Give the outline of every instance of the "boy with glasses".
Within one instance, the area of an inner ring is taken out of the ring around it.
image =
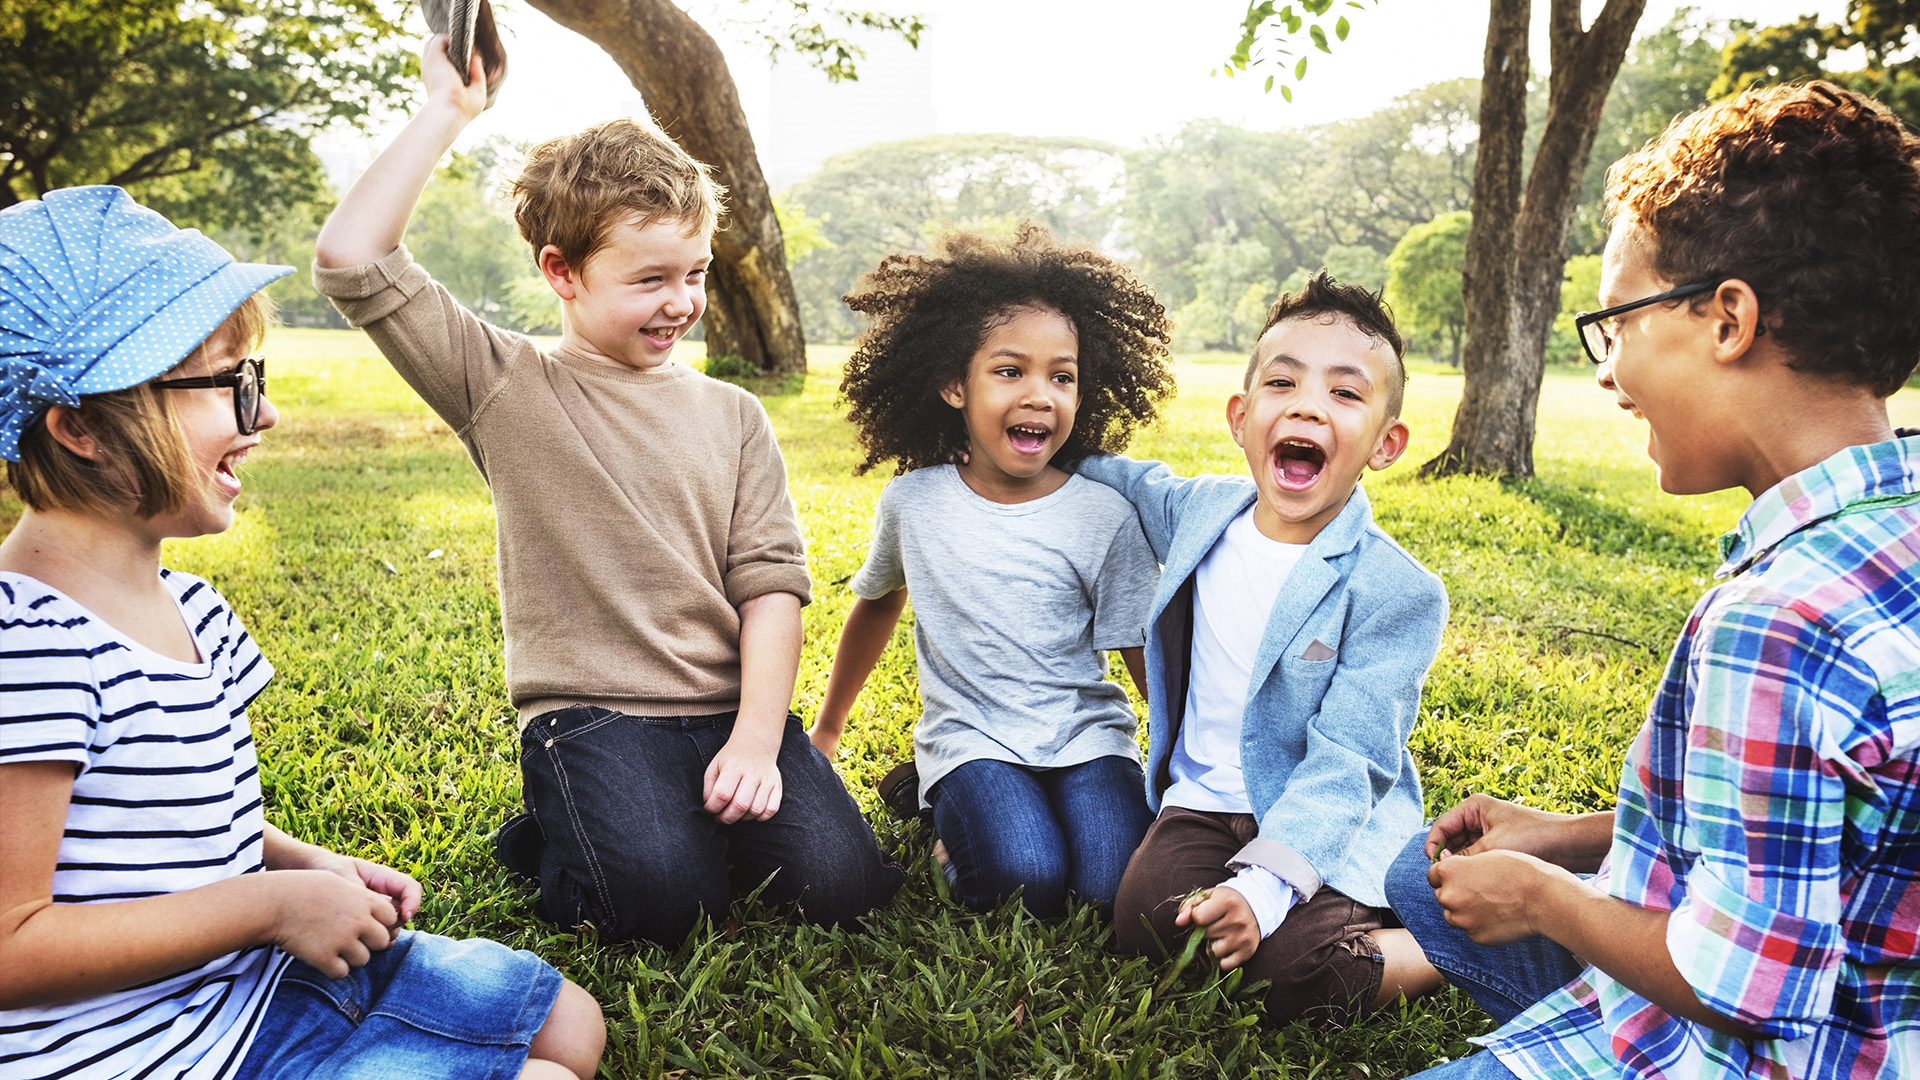
[[[1742,486],[1755,500],[1721,544],[1721,581],[1698,602],[1627,759],[1614,811],[1564,816],[1474,794],[1410,843],[1388,874],[1388,897],[1433,964],[1503,1025],[1483,1041],[1490,1049],[1422,1075],[1464,1077],[1870,1078],[1920,1073],[1920,684],[1920,439],[1896,437],[1885,407],[1920,359],[1920,141],[1878,102],[1822,82],[1750,92],[1687,116],[1609,172],[1607,203],[1614,224],[1603,262],[1600,311],[1578,319],[1602,386],[1651,429],[1648,449],[1664,491],[1686,495]]]

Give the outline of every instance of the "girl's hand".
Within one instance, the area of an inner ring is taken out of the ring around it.
[[[388,925],[395,934],[417,913],[422,900],[422,889],[418,882],[409,875],[385,866],[363,859],[349,857],[330,852],[332,859],[314,867],[359,884],[374,892],[388,897],[393,905],[395,921]]]
[[[482,57],[477,49],[469,55],[470,82],[463,83],[459,72],[447,54],[448,35],[436,34],[426,39],[421,58],[421,75],[429,103],[443,101],[453,106],[469,121],[479,116],[488,106]]]
[[[395,938],[391,921],[398,906],[394,899],[346,876],[325,870],[267,871],[267,877],[277,885],[278,911],[271,937],[271,942],[334,980],[367,963],[373,952],[387,949]]]
[[[1229,971],[1244,964],[1253,957],[1261,941],[1258,924],[1250,905],[1237,890],[1223,886],[1194,893],[1184,901],[1175,920],[1176,926],[1199,925],[1205,927],[1210,950],[1218,960],[1222,971]]]

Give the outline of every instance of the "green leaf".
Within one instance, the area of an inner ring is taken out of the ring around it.
[[[1270,75],[1265,79],[1264,92],[1271,92],[1273,88],[1275,80],[1274,76]]]
[[[1345,41],[1350,31],[1350,24],[1346,17],[1340,16],[1335,25],[1335,35],[1338,40]]]
[[[1294,75],[1295,81],[1303,80],[1307,70],[1308,62],[1308,58],[1304,56],[1299,59],[1294,71]]]
[[[1283,85],[1281,88],[1281,92],[1284,99],[1290,103],[1293,99],[1292,91],[1290,87]]]
[[[1317,24],[1309,28],[1309,35],[1315,46],[1323,52],[1330,55],[1331,51],[1326,34],[1323,28]]]

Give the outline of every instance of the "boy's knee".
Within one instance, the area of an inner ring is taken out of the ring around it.
[[[902,872],[895,864],[875,858],[873,866],[861,867],[857,873],[842,865],[838,873],[822,876],[801,886],[793,900],[796,912],[806,921],[815,925],[853,928],[860,917],[889,901],[905,879]]]
[[[1265,1023],[1277,1027],[1304,1017],[1317,1025],[1345,1025],[1359,1018],[1378,994],[1383,967],[1367,937],[1326,944],[1304,951],[1290,949],[1283,935],[1276,934],[1261,945],[1261,951],[1275,950],[1287,955],[1256,959],[1262,977],[1270,981],[1265,998]]]
[[[723,883],[720,888],[691,886],[683,879],[676,881],[665,875],[646,877],[611,875],[601,882],[583,882],[565,874],[544,874],[537,910],[545,918],[567,928],[591,922],[605,940],[616,942],[643,940],[666,946],[677,946],[696,927],[703,916],[725,917],[730,897]]]
[[[1396,912],[1433,903],[1433,891],[1427,877],[1431,862],[1426,856],[1425,847],[1427,832],[1423,829],[1415,834],[1390,865],[1385,877],[1384,890],[1390,907]]]

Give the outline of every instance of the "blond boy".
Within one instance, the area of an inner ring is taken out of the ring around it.
[[[562,309],[562,338],[550,351],[464,311],[399,245],[413,206],[439,158],[485,105],[484,79],[464,85],[434,38],[422,59],[428,101],[336,209],[318,239],[315,280],[459,436],[490,485],[496,508],[508,692],[519,715],[525,814],[508,823],[496,840],[503,862],[541,885],[540,913],[565,925],[592,921],[609,937],[678,942],[702,915],[722,916],[732,896],[767,882],[762,897],[822,923],[845,924],[889,897],[900,881],[846,791],[789,711],[810,587],[802,538],[767,415],[753,396],[673,361],[672,350],[700,318],[721,192],[704,168],[652,126],[617,120],[535,148],[514,188],[519,226]]]

